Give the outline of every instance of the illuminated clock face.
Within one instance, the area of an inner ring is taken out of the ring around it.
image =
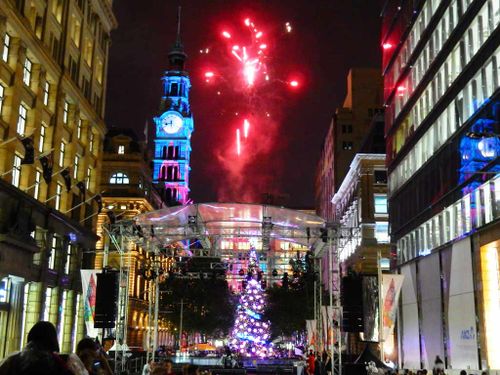
[[[173,114],[168,114],[163,118],[162,123],[161,125],[164,131],[169,134],[174,134],[176,133],[182,128],[183,122],[182,118],[180,116]]]

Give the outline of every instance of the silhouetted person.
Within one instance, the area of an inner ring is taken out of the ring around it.
[[[5,359],[0,366],[0,375],[31,375],[35,374],[40,375],[72,375],[65,362],[58,353],[59,347],[56,329],[52,323],[45,321],[40,321],[35,324],[28,333],[26,347],[20,352],[14,354]]]

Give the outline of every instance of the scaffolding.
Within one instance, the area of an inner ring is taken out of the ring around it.
[[[338,247],[339,241],[346,234],[344,229],[337,226],[328,225],[318,216],[307,213],[274,206],[232,203],[214,203],[172,207],[142,214],[130,220],[123,220],[108,224],[103,232],[109,238],[104,240],[104,266],[108,255],[110,241],[115,246],[120,255],[120,286],[118,300],[118,312],[116,328],[116,340],[120,344],[115,352],[115,369],[117,373],[125,369],[127,326],[128,284],[128,270],[123,261],[130,243],[138,244],[146,251],[157,255],[161,252],[167,256],[175,256],[175,244],[187,247],[191,257],[231,257],[229,251],[219,246],[221,240],[226,239],[243,238],[259,240],[263,247],[258,252],[265,252],[268,259],[275,257],[271,244],[271,240],[282,240],[307,246],[313,254],[313,262],[317,276],[315,283],[315,297],[314,308],[316,320],[321,330],[321,309],[323,305],[322,270],[324,264],[328,273],[329,310],[328,319],[330,342],[329,350],[332,360],[332,370],[335,375],[342,375],[341,350],[341,332],[342,310],[340,294],[340,275]],[[150,349],[153,360],[158,344],[158,324],[159,298],[158,277],[155,281],[155,298],[151,300],[154,307],[154,334],[148,333],[153,342],[150,346],[148,341],[148,359]],[[193,240],[200,244],[199,248],[188,249]],[[153,311],[150,305],[150,318]],[[153,320],[149,318],[149,327]]]

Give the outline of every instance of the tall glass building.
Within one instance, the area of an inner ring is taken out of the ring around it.
[[[499,87],[500,39],[500,0],[388,0],[384,6],[382,34],[384,90],[386,121],[387,162],[389,177],[389,210],[392,242],[397,246],[397,271],[404,276],[398,323],[398,358],[400,367],[432,369],[436,355],[440,355],[449,371],[500,369],[500,326],[496,321],[500,315],[500,278],[499,267],[500,245],[500,91]]]

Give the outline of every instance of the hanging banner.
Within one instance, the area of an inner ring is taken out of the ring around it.
[[[404,278],[404,275],[392,274],[382,274],[382,282],[383,322],[383,339],[387,340],[392,333],[394,328],[400,293]]]
[[[311,346],[315,346],[317,341],[317,334],[316,329],[317,325],[316,324],[316,320],[306,320],[307,338],[307,344],[308,348]]]
[[[83,293],[84,313],[84,320],[87,332],[87,336],[92,337],[97,337],[98,331],[94,326],[96,295],[97,279],[96,275],[102,272],[102,270],[95,270],[92,269],[88,270],[81,270],[82,289]]]
[[[323,344],[329,347],[332,343],[332,337],[333,339],[333,343],[335,343],[339,340],[336,336],[336,332],[333,327],[338,323],[340,319],[338,310],[333,307],[327,306],[322,306],[322,330]]]

